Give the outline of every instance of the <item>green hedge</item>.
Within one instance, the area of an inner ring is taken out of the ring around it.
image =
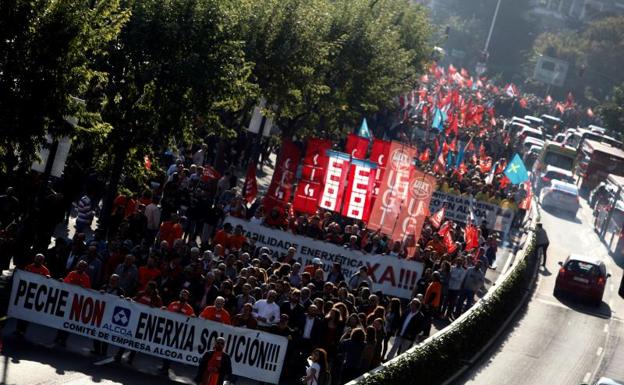
[[[528,288],[532,278],[536,261],[534,254],[535,248],[535,232],[531,232],[527,240],[527,245],[524,251],[526,257],[521,260],[505,280],[495,290],[491,295],[480,302],[481,305],[443,334],[401,355],[399,359],[389,364],[376,372],[359,379],[358,384],[373,385],[416,384],[433,385],[442,383],[454,374],[483,347],[496,333],[522,299]]]

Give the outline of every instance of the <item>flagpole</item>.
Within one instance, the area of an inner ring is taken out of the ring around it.
[[[488,34],[485,44],[484,48],[484,52],[487,53],[493,30],[497,17],[501,2],[501,0],[498,0],[492,20]]]

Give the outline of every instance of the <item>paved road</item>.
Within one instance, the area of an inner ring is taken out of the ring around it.
[[[565,385],[593,384],[600,376],[608,376],[620,380],[624,379],[624,352],[618,346],[620,339],[624,338],[624,301],[617,293],[624,263],[609,256],[606,249],[592,229],[592,220],[590,208],[582,201],[583,206],[575,218],[558,211],[542,211],[542,222],[550,237],[549,255],[546,268],[540,269],[536,290],[528,306],[512,326],[513,330],[501,339],[497,348],[465,376],[458,380],[456,384]],[[560,300],[552,295],[559,262],[571,253],[598,255],[603,257],[611,274],[601,306],[597,308],[568,298]]]

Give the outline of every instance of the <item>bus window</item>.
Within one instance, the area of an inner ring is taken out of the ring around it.
[[[570,171],[572,171],[574,163],[574,158],[566,155],[554,152],[547,152],[545,155],[544,162],[546,165],[550,165],[556,167]]]

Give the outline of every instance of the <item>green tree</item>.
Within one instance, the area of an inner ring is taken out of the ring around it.
[[[598,107],[598,111],[606,127],[613,133],[617,133],[620,138],[624,138],[624,83],[613,88],[610,98]]]
[[[98,2],[77,0],[8,0],[0,2],[0,133],[0,170],[9,171],[19,162],[26,168],[35,157],[38,146],[44,143],[46,133],[56,138],[66,135],[72,136],[80,126],[75,127],[64,122],[67,116],[81,117],[88,114],[87,106],[76,99],[86,92],[89,84],[96,78],[106,78],[106,73],[95,70],[92,64],[92,60],[103,55],[103,50],[109,41],[115,38],[129,15],[120,8],[119,0]]]
[[[210,131],[228,135],[230,129],[222,124],[223,114],[241,109],[252,90],[248,80],[251,66],[245,61],[242,42],[238,41],[233,30],[231,7],[219,0],[142,0],[131,3],[132,16],[116,40],[111,43],[106,58],[98,63],[98,68],[111,75],[95,88],[101,91],[90,96],[101,104],[103,119],[113,127],[106,140],[106,152],[102,155],[108,157],[110,164],[110,181],[101,221],[106,227],[110,208],[124,170],[131,174],[133,164],[137,165],[145,153],[165,148],[174,138],[179,143],[189,139],[197,139],[198,134]]]

